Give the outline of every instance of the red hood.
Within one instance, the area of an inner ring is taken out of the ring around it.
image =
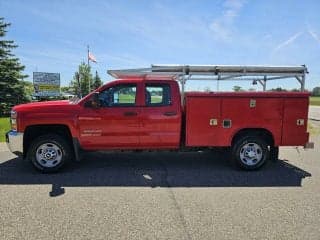
[[[18,111],[16,112],[33,110],[38,109],[36,110],[45,109],[45,110],[52,109],[59,109],[61,110],[68,109],[73,106],[76,105],[68,100],[60,100],[58,101],[52,101],[36,102],[24,104],[16,105],[18,106],[13,107],[13,110]]]

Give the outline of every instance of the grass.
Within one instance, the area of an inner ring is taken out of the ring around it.
[[[317,97],[314,96],[310,97],[310,105],[320,106],[320,97]]]
[[[0,142],[5,142],[5,133],[10,130],[10,122],[9,118],[0,118]]]
[[[309,121],[308,122],[308,129],[307,129],[310,134],[313,135],[319,135],[320,133],[320,128],[315,124]]]
[[[135,95],[125,94],[120,94],[119,97],[119,103],[135,103]]]

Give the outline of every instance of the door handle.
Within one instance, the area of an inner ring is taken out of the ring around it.
[[[163,115],[168,116],[174,116],[178,114],[175,112],[164,112]]]
[[[124,112],[125,113],[122,115],[127,116],[129,117],[130,116],[137,116],[138,115],[137,112]]]

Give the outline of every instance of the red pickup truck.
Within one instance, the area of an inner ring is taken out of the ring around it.
[[[194,92],[186,93],[182,99],[177,81],[159,79],[161,78],[129,77],[110,82],[80,100],[40,102],[15,106],[12,110],[11,117],[12,130],[6,134],[7,143],[11,151],[21,155],[28,160],[39,170],[43,172],[53,172],[58,170],[67,162],[72,159],[79,160],[81,156],[81,150],[197,150],[201,148],[230,147],[233,162],[242,169],[251,170],[257,169],[264,165],[269,159],[278,158],[278,146],[312,146],[308,141],[309,136],[307,129],[309,94],[304,92],[293,93],[265,92],[200,93]]]

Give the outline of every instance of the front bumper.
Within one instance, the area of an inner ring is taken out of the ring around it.
[[[23,134],[22,132],[18,132],[13,130],[10,130],[10,131],[6,133],[6,141],[7,145],[11,152],[18,155],[22,155],[23,153]]]

